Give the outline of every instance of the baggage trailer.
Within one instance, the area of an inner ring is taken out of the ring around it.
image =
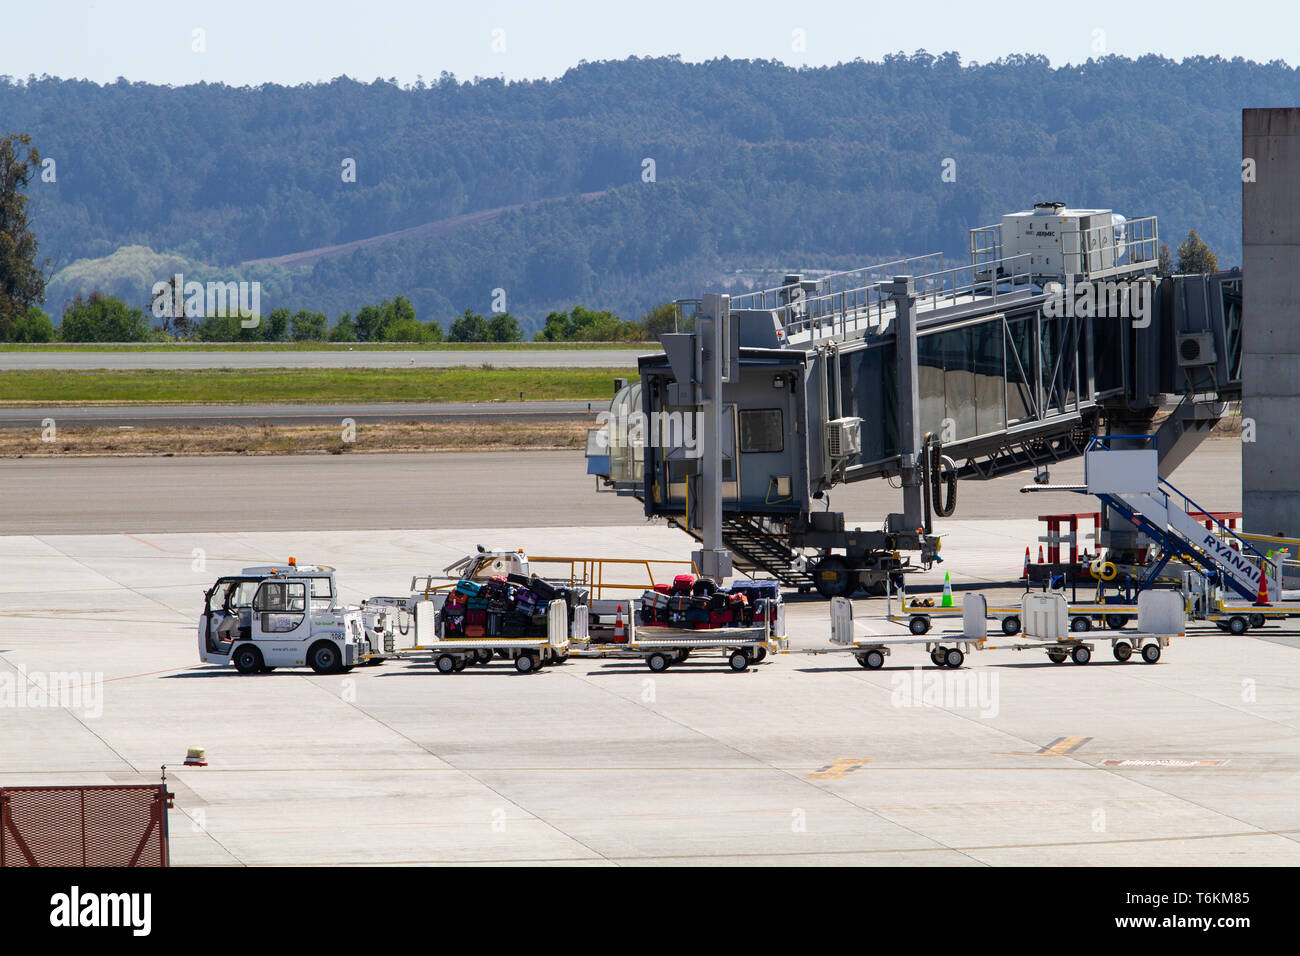
[[[682,663],[694,654],[721,654],[733,671],[745,671],[750,665],[763,661],[769,652],[778,653],[786,651],[789,643],[783,638],[773,637],[772,625],[770,621],[763,626],[743,627],[728,627],[694,630],[657,626],[634,627],[634,634],[623,647],[629,652],[626,656],[641,656],[650,670],[657,673],[665,671],[676,663]]]
[[[525,578],[534,575],[553,586],[585,595],[589,610],[588,630],[603,640],[609,640],[617,616],[622,613],[625,619],[632,616],[636,593],[655,586],[657,577],[661,580],[676,572],[691,569],[690,561],[655,559],[530,556],[521,549],[511,550],[489,549],[479,545],[476,551],[466,555],[444,568],[441,575],[418,575],[412,578],[411,589],[413,598],[418,595],[434,601],[440,607],[448,591],[461,579],[484,581],[493,576],[517,576]]]
[[[645,619],[648,609],[645,602],[655,597],[666,602],[670,595],[647,591],[642,597],[639,609],[616,622],[613,640],[607,643],[584,642],[575,644],[574,653],[586,657],[642,657],[653,672],[661,672],[697,653],[710,654],[721,653],[733,670],[742,671],[766,658],[768,653],[786,652],[788,645],[785,635],[785,607],[776,583],[747,581],[734,583],[732,591],[767,592],[774,596],[762,599],[760,607],[763,618],[750,624],[720,624],[716,626],[678,627]],[[700,611],[706,621],[711,615],[706,611]]]
[[[852,604],[846,597],[836,597],[831,600],[831,647],[806,649],[803,653],[815,655],[839,653],[851,653],[864,669],[880,669],[895,647],[922,644],[936,666],[961,667],[970,652],[977,649],[985,634],[985,617],[980,617],[978,625],[980,637],[954,641],[942,642],[933,637],[916,636],[904,637],[869,635],[856,635]]]
[[[994,643],[989,639],[1000,640],[997,635],[987,635],[979,645],[980,650],[1044,650],[1051,663],[1061,664],[1068,658],[1080,665],[1090,663],[1096,645],[1107,638],[1088,640],[1076,636],[1079,632],[1071,630],[1068,605],[1063,595],[1056,593],[1025,594],[1022,604],[1023,635],[1027,640],[1008,644]],[[1186,602],[1180,593],[1168,590],[1147,590],[1138,594],[1136,631],[1119,632],[1109,639],[1113,657],[1120,663],[1127,662],[1136,653],[1143,662],[1153,664],[1160,660],[1163,648],[1175,637],[1184,637],[1186,633]],[[966,639],[974,632],[976,619],[987,613],[983,595],[970,594],[963,603],[970,604],[969,615],[963,618],[962,638]]]
[[[532,673],[547,665],[562,663],[569,657],[570,635],[569,609],[564,601],[550,602],[547,612],[547,635],[535,637],[505,637],[499,636],[467,637],[460,635],[449,635],[439,613],[430,601],[421,601],[415,607],[415,623],[418,650],[428,650],[439,673],[457,673],[472,665],[487,665],[497,657],[512,660],[516,671],[523,674]],[[585,633],[586,607],[574,608],[575,628],[579,633]],[[422,632],[432,633],[432,640],[421,639]]]
[[[1137,614],[1137,605],[1130,603],[1071,603],[1067,607],[1071,631],[1084,632],[1104,626],[1113,630],[1122,630]],[[896,615],[887,607],[886,619],[897,624],[905,624],[913,635],[921,637],[930,631],[935,619],[958,618],[963,615],[963,609],[958,607],[941,607],[907,603],[906,596],[902,594],[901,609]],[[1004,606],[987,607],[988,619],[999,621],[1002,635],[1008,637],[1017,635],[1022,629],[1021,606]]]
[[[1071,627],[1070,608],[1062,594],[1053,592],[1025,594],[1018,616],[1025,624],[1021,640],[1010,643],[996,643],[1009,636],[987,631],[990,612],[983,594],[966,594],[961,610],[963,629],[928,637],[857,636],[854,629],[852,607],[846,598],[832,601],[832,647],[806,650],[808,654],[851,652],[863,668],[878,669],[895,646],[923,643],[936,667],[961,667],[970,651],[1005,650],[1044,650],[1053,663],[1063,663],[1068,657],[1078,664],[1088,664],[1097,644],[1108,638],[1084,639]],[[1186,617],[1183,596],[1173,591],[1142,591],[1136,608],[1138,623],[1136,630],[1117,633],[1109,639],[1116,661],[1127,662],[1135,652],[1145,663],[1156,663],[1172,638],[1185,636]]]

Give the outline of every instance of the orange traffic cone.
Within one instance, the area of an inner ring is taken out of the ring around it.
[[[1029,571],[1031,560],[1029,547],[1027,546],[1025,550],[1024,563],[1022,574],[1022,580],[1028,580],[1029,576]]]
[[[621,603],[617,607],[613,641],[615,643],[627,643],[627,633]]]
[[[1039,548],[1038,561],[1039,564],[1045,564],[1044,550],[1042,545],[1040,544]]]
[[[1261,565],[1261,572],[1260,583],[1255,605],[1268,605],[1270,602],[1268,593],[1267,578],[1267,568]]]

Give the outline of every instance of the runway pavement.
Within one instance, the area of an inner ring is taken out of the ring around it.
[[[153,458],[37,458],[0,460],[0,534],[140,531],[303,530],[624,525],[643,520],[640,502],[597,491],[581,452],[494,452],[379,455],[250,456]],[[1040,514],[1097,510],[1096,498],[1065,492],[1019,494],[1018,488],[1032,484],[1032,472],[1021,472],[989,481],[970,480],[959,483],[956,516],[936,522],[941,533],[967,519],[1033,518]],[[1212,440],[1203,444],[1172,476],[1173,483],[1203,507],[1213,510],[1240,510],[1240,444],[1234,440]],[[880,528],[887,513],[900,510],[901,493],[880,480],[839,487],[829,493],[831,509],[844,511],[849,527]],[[1082,461],[1076,460],[1052,468],[1053,483],[1082,481]]]

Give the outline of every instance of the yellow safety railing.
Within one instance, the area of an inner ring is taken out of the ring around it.
[[[660,559],[597,558],[529,556],[529,566],[533,573],[541,573],[533,566],[540,564],[555,564],[568,565],[568,586],[587,588],[593,598],[601,598],[605,589],[642,591],[652,589],[657,582],[655,576],[655,566],[667,566],[673,569],[694,570],[691,561]],[[646,578],[639,582],[605,581],[606,565],[639,568],[645,571]],[[553,581],[561,580],[562,575],[546,574],[541,576]]]

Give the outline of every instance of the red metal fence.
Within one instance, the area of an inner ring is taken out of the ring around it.
[[[169,865],[167,813],[172,797],[164,783],[140,785],[22,787],[0,787],[0,867],[79,867],[164,867]]]

